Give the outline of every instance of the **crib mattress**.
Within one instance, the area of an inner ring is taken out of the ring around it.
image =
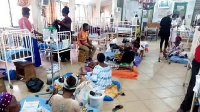
[[[23,48],[23,49],[9,50],[8,50],[5,52],[0,52],[0,60],[7,61],[7,62],[11,62],[12,60],[19,59],[24,57],[31,56],[31,50],[28,48]],[[5,54],[7,58],[7,60],[5,60],[5,59]]]

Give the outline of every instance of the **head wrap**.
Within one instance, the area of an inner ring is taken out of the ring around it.
[[[167,16],[169,16],[173,14],[171,13],[173,12],[169,11],[167,12]]]
[[[23,7],[22,10],[22,15],[28,15],[30,10],[28,7]]]
[[[62,10],[62,13],[68,14],[69,12],[69,7],[65,6]]]
[[[0,110],[1,112],[6,110],[5,109],[10,103],[12,99],[12,95],[11,94],[6,92],[2,92],[1,94],[0,92]]]
[[[180,42],[181,40],[182,42],[182,38],[179,36],[177,36],[176,39],[176,41]]]
[[[64,79],[64,88],[70,90],[72,90],[76,89],[77,86],[79,82],[79,80],[77,76],[71,76],[74,77],[76,81],[74,86],[69,86],[69,83],[68,85],[67,81],[70,76]]]

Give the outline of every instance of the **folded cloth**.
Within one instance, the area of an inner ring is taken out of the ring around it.
[[[195,88],[194,86],[193,90],[196,94],[200,94],[200,75],[198,75],[200,74],[196,75],[196,79]]]

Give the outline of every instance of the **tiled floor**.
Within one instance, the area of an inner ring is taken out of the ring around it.
[[[122,88],[120,90],[126,94],[126,96],[119,96],[115,98],[113,102],[104,102],[103,108],[102,112],[112,112],[112,108],[119,104],[123,105],[124,108],[116,112],[175,112],[179,107],[184,97],[186,89],[182,85],[185,77],[186,69],[184,65],[172,63],[169,65],[166,61],[158,62],[159,50],[159,42],[151,41],[153,42],[149,42],[150,46],[150,52],[146,55],[144,59],[141,63],[138,68],[139,74],[138,80],[130,80],[128,79],[112,78],[121,82]],[[8,91],[14,94],[17,98],[19,100],[28,95],[35,95],[32,93],[28,92],[24,82],[18,81],[13,81],[14,89],[10,90],[7,86]],[[61,75],[67,72],[71,72],[78,73],[78,69],[83,66],[83,63],[79,63],[74,61],[72,66],[69,62],[63,63],[62,62],[62,66]],[[37,76],[46,82],[45,69],[51,66],[50,65],[49,62],[45,62],[43,58],[43,66],[36,68]],[[45,93],[46,86],[40,91]],[[73,55],[77,55],[76,52],[72,52]],[[2,63],[0,63],[1,68],[2,67]],[[12,64],[9,66],[13,66]]]

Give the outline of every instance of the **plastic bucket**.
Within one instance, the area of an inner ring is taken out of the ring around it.
[[[101,110],[103,105],[103,100],[105,95],[103,91],[100,91],[96,93],[101,93],[101,96],[92,96],[90,93],[89,96],[90,106],[97,109]]]

